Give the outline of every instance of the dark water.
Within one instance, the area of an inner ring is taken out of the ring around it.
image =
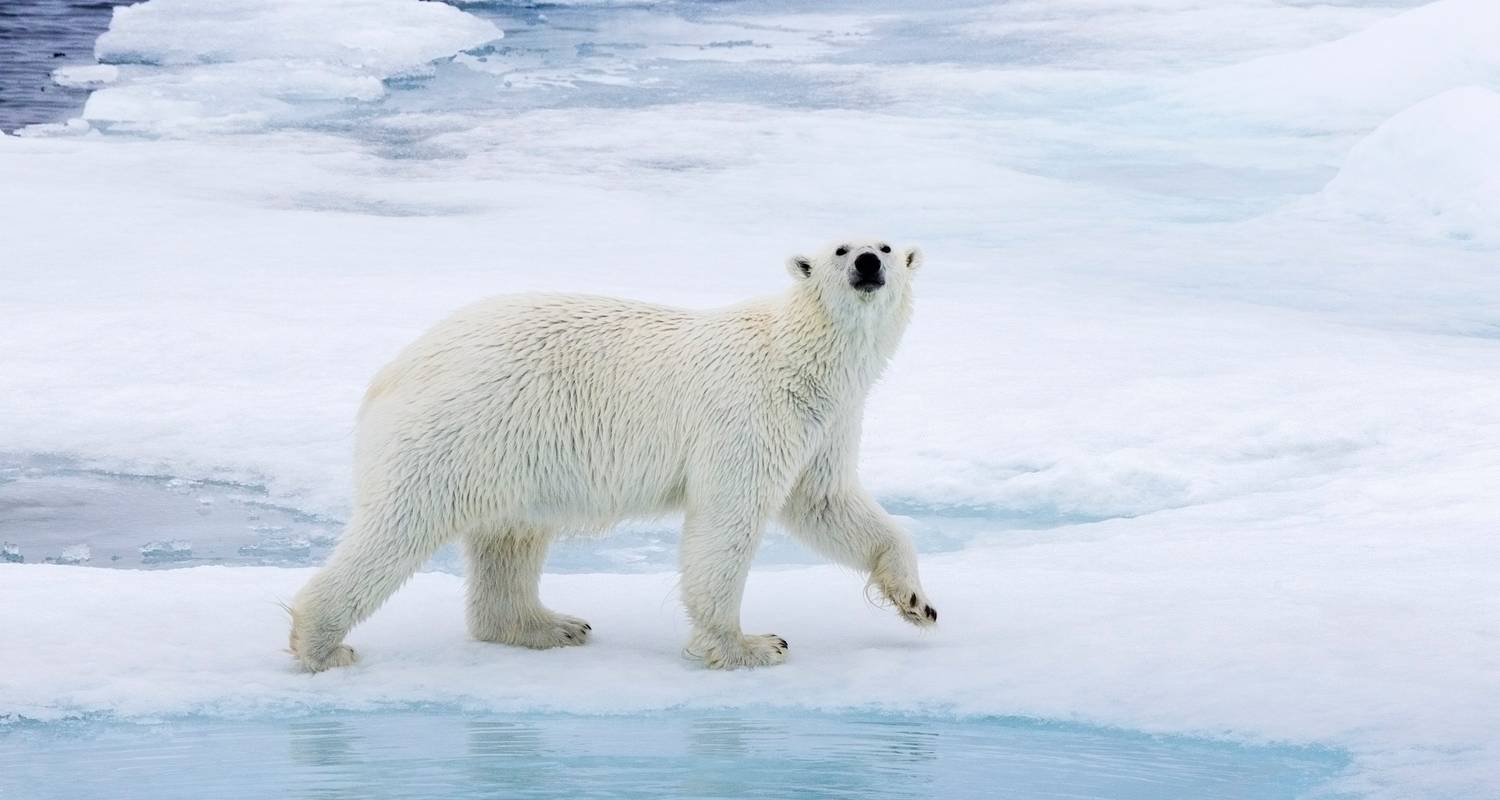
[[[957,722],[925,718],[768,712],[670,713],[615,717],[556,715],[477,715],[427,711],[237,721],[198,718],[149,724],[82,722],[0,726],[0,796],[37,800],[114,799],[421,798],[448,800],[475,798],[737,798],[894,800],[988,798],[1043,800],[1094,798],[1114,800],[1267,800],[1305,797],[1344,768],[1345,756],[1323,749],[1248,746],[1018,721]]]
[[[61,121],[77,116],[88,94],[88,90],[62,87],[53,83],[50,76],[53,70],[63,65],[95,63],[93,49],[95,39],[107,29],[114,7],[133,3],[138,0],[0,0],[0,129],[9,132],[25,125]]]

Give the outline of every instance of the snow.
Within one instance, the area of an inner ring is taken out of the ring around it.
[[[308,572],[285,567],[125,571],[54,565],[29,545],[0,568],[0,713],[45,719],[82,715],[250,714],[429,703],[509,710],[630,711],[691,706],[877,707],[933,714],[1025,715],[1154,731],[1327,744],[1355,757],[1342,789],[1378,798],[1484,798],[1500,793],[1495,575],[1500,573],[1500,382],[1496,116],[1492,4],[1447,0],[1426,5],[1139,2],[1126,17],[1098,2],[905,4],[568,7],[505,23],[516,51],[489,47],[499,28],[459,8],[423,2],[256,3],[156,0],[121,10],[98,52],[119,74],[91,97],[80,122],[1,139],[0,455],[64,454],[83,467],[175,478],[192,499],[205,478],[265,486],[270,501],[337,519],[348,511],[352,420],[367,377],[423,328],[477,296],[520,290],[588,291],[707,308],[782,289],[786,255],[862,230],[927,250],[913,328],[868,407],[861,472],[883,503],[939,526],[945,514],[994,520],[959,553],[924,555],[927,585],[943,612],[940,631],[922,636],[864,602],[857,579],[826,566],[755,571],[746,624],[790,638],[794,659],[781,669],[729,675],[699,672],[676,655],[685,634],[670,573],[547,575],[543,593],[559,609],[591,618],[600,639],[583,650],[532,654],[465,641],[458,578],[424,573],[352,637],[367,659],[358,669],[309,677],[291,671],[280,608]],[[316,542],[267,528],[246,547],[284,565]],[[130,547],[180,534],[141,530]],[[771,48],[706,47],[746,39]]]
[[[1476,85],[1452,89],[1424,101],[1384,122],[1353,148],[1343,168],[1321,194],[1329,208],[1366,218],[1378,224],[1409,227],[1421,233],[1458,240],[1485,240],[1491,244],[1500,243],[1500,160],[1493,157],[1496,142],[1500,142],[1500,93]]]

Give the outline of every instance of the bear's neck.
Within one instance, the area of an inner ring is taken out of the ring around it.
[[[772,334],[790,394],[812,411],[825,411],[850,404],[861,406],[870,388],[880,375],[898,345],[909,315],[909,298],[901,297],[881,313],[836,314],[812,291],[797,287],[786,297],[774,324]]]

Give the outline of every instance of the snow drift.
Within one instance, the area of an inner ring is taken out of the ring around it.
[[[1340,172],[1321,193],[1321,200],[1333,211],[1351,214],[1378,224],[1405,227],[1425,235],[1488,244],[1500,244],[1500,160],[1494,156],[1500,139],[1500,93],[1478,86],[1455,88],[1410,107],[1382,124],[1353,148]]]
[[[1500,89],[1500,4],[1489,0],[1439,0],[1380,21],[1355,34],[1306,49],[1261,57],[1241,64],[1208,70],[1194,77],[1185,97],[1227,113],[1270,118],[1292,127],[1344,130],[1363,128],[1448,88],[1473,84]]]

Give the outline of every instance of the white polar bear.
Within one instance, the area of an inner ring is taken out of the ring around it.
[[[597,297],[549,295],[502,296],[463,309],[414,342],[374,378],[360,411],[355,460],[356,502],[347,529],[327,565],[297,594],[289,648],[305,670],[318,671],[355,662],[355,652],[342,643],[347,631],[374,611],[443,543],[462,536],[469,564],[467,621],[476,639],[537,648],[583,644],[592,628],[581,619],[551,611],[539,602],[538,584],[549,542],[563,530],[602,530],[626,517],[684,511],[680,589],[695,628],[686,651],[715,669],[768,665],[784,662],[788,644],[778,636],[742,634],[739,620],[742,590],[765,523],[776,516],[801,540],[841,564],[862,570],[906,620],[925,627],[938,619],[919,582],[915,549],[904,532],[859,485],[856,467],[864,401],[904,332],[912,307],[911,276],[922,261],[917,248],[894,254],[886,243],[871,241],[833,246],[816,258],[792,257],[786,265],[796,282],[787,293],[709,313]]]

